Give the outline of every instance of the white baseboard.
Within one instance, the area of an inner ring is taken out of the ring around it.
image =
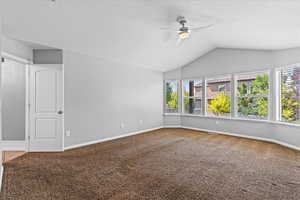
[[[257,140],[262,141],[269,142],[281,145],[281,146],[285,146],[285,147],[299,151],[300,151],[300,147],[283,142],[273,139],[260,137],[254,136],[244,135],[233,133],[226,132],[213,130],[199,128],[184,126],[176,125],[174,126],[163,126],[166,128],[181,128],[193,130],[200,131],[217,134],[227,135],[236,137],[240,137],[244,138]]]
[[[286,146],[285,147],[299,151],[300,151],[300,147],[283,142],[274,140],[270,142],[272,142],[278,144],[282,146]]]
[[[163,128],[181,128],[183,126],[179,125],[167,125],[163,126]]]
[[[24,141],[17,141],[9,140],[11,141],[2,140],[1,142],[0,140],[1,147],[3,151],[25,151],[26,149],[26,142]]]
[[[64,150],[68,150],[82,147],[90,145],[104,142],[109,141],[110,141],[122,138],[135,135],[140,134],[151,131],[157,130],[165,127],[161,126],[160,127],[150,128],[152,129],[147,129],[139,131],[129,133],[113,137],[106,138],[94,141],[87,142],[75,145],[69,146],[64,148]]]
[[[198,128],[183,126],[181,126],[181,128],[193,130],[206,132],[211,133],[226,135],[237,137],[239,137],[244,138],[257,140],[262,141],[269,142],[281,145],[295,150],[300,151],[300,147],[283,142],[273,139],[260,137],[254,136],[244,135],[233,133],[226,132],[220,131],[211,130]]]
[[[1,192],[3,178],[3,173],[4,169],[2,165],[0,167],[0,190]]]

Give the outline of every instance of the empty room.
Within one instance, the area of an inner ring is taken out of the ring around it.
[[[65,0],[1,0],[0,5],[0,127],[0,200],[176,200],[300,200],[300,0],[229,0],[225,1],[211,0]]]

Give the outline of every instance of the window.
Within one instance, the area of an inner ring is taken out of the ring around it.
[[[234,82],[232,82],[232,74],[213,77],[202,80],[183,80],[182,82],[178,80],[173,80],[165,81],[165,104],[164,109],[165,113],[179,113],[197,115],[216,116],[227,117],[231,116],[231,111],[234,111],[234,117],[240,118],[268,120],[273,119],[289,123],[300,124],[300,63],[275,70],[273,84],[276,89],[272,95],[274,99],[270,99],[270,95],[273,90],[270,90],[271,71],[252,72],[239,74],[234,74]],[[271,117],[270,110],[274,110]],[[235,97],[230,96],[234,93]],[[233,98],[234,104],[231,102]]]
[[[184,109],[183,112],[189,114],[201,114],[202,112],[202,100],[203,92],[202,94],[203,88],[202,80],[184,80],[183,83],[183,104],[184,102],[183,109]]]
[[[280,116],[281,121],[295,123],[300,123],[300,64],[299,64],[297,65],[296,65],[281,69],[280,73],[281,87],[280,95],[281,97],[281,118]]]
[[[228,76],[222,76],[214,78],[207,79],[206,101],[207,103],[206,112],[208,116],[230,116],[231,110],[231,75],[226,75]]]
[[[269,72],[258,72],[256,73],[252,73],[242,74],[237,76],[237,100],[238,108],[237,113],[238,117],[244,118],[263,119],[268,119],[268,115],[269,93]]]
[[[179,109],[178,108],[178,88],[179,82],[176,80],[172,81],[166,81],[165,84],[165,95],[166,93],[165,100],[165,113],[178,113]]]
[[[223,84],[224,85],[219,85],[218,88],[219,93],[220,92],[224,92],[226,88],[227,87]]]

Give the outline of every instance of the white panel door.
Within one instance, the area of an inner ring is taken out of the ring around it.
[[[64,116],[63,111],[63,80],[62,65],[34,65],[30,67],[29,86],[29,98],[30,96],[29,105],[29,117],[30,121],[29,132],[29,151],[34,152],[63,151],[63,120]]]

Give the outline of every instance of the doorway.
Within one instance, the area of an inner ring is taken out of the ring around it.
[[[4,53],[2,60],[1,77],[2,99],[2,141],[25,141],[25,151],[32,152],[40,152],[63,151],[63,109],[63,65],[35,65],[23,59]]]
[[[21,141],[25,140],[26,134],[26,70],[27,64],[23,62],[5,56],[2,60],[1,78],[2,98],[2,140],[9,141]]]

